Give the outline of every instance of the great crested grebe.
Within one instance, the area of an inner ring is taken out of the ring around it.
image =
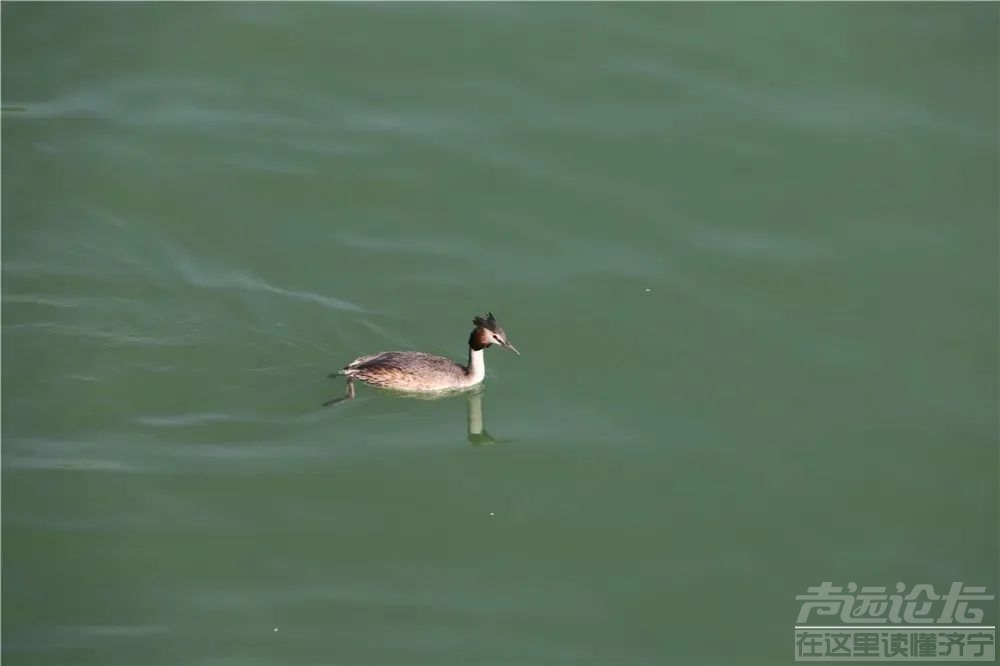
[[[355,394],[353,380],[357,379],[374,387],[410,392],[431,392],[472,387],[482,382],[485,376],[484,349],[495,343],[520,355],[513,345],[508,342],[506,334],[491,312],[486,317],[476,316],[473,320],[475,327],[469,338],[468,365],[462,365],[448,358],[412,351],[390,351],[359,357],[330,377],[346,376],[346,396],[328,401],[323,405],[330,405],[354,398]]]

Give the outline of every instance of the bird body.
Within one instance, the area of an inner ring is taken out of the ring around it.
[[[476,327],[470,335],[468,361],[465,366],[447,358],[416,351],[388,351],[359,357],[348,364],[337,374],[347,376],[347,396],[329,401],[327,405],[354,398],[354,379],[379,388],[408,392],[433,392],[469,388],[482,382],[485,377],[484,350],[495,343],[520,354],[508,341],[506,334],[496,321],[491,312],[485,317],[477,316],[472,320]]]
[[[362,381],[376,387],[407,391],[432,391],[473,386],[481,382],[486,377],[482,350],[470,351],[470,362],[465,367],[449,358],[414,351],[389,351],[360,357],[343,368],[341,372],[345,376]]]

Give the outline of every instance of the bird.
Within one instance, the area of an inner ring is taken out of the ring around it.
[[[346,396],[326,401],[324,407],[355,398],[354,379],[375,387],[413,393],[427,393],[470,388],[481,383],[485,377],[484,350],[496,343],[520,356],[520,352],[509,342],[507,335],[491,312],[484,316],[477,315],[472,320],[475,327],[470,334],[468,342],[468,363],[463,365],[448,358],[415,351],[387,351],[359,357],[349,363],[330,377],[346,376]]]

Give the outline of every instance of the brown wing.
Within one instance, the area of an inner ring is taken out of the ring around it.
[[[384,352],[374,355],[360,357],[344,368],[343,373],[375,386],[415,390],[440,388],[454,385],[456,373],[461,373],[463,369],[454,362],[447,358],[414,352]]]

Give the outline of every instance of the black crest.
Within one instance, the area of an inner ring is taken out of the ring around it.
[[[502,331],[495,318],[492,313],[487,313],[487,317],[479,316],[475,316],[473,320],[474,325],[490,330],[496,333],[498,333]]]

